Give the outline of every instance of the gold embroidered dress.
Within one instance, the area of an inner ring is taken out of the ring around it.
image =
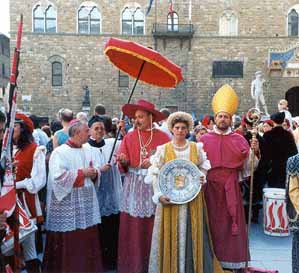
[[[176,158],[189,159],[199,167],[201,171],[205,172],[210,169],[210,164],[203,149],[203,144],[199,143],[187,142],[185,147],[176,147],[172,141],[168,143],[157,147],[157,151],[151,159],[152,166],[150,167],[146,182],[153,183],[154,191],[153,201],[158,204],[156,210],[150,257],[149,273],[214,273],[223,272],[219,263],[214,254],[209,234],[208,221],[203,195],[201,191],[197,197],[187,204],[179,205],[172,204],[165,206],[159,203],[159,197],[163,195],[159,190],[157,183],[157,178],[160,168],[167,162]]]

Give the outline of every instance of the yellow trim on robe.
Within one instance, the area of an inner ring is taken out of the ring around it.
[[[299,214],[299,184],[298,177],[296,176],[290,176],[289,185],[289,197],[295,209],[297,214]]]
[[[171,204],[162,207],[162,213],[160,231],[160,236],[159,261],[160,273],[178,273],[179,269],[178,248],[178,225],[179,205]],[[203,210],[204,208],[207,216],[207,212],[204,206],[204,199],[203,192],[200,192],[197,197],[187,204],[190,209],[191,221],[192,237],[193,255],[194,269],[196,273],[203,273],[203,216],[204,218]],[[172,144],[168,142],[165,146],[165,163],[172,160],[176,159],[176,155]],[[198,165],[198,159],[196,143],[190,141],[190,159],[194,164]],[[214,273],[224,273],[217,258],[214,256],[213,261]],[[208,225],[208,218],[206,217],[206,222]]]

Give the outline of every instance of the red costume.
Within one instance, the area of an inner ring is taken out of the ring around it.
[[[157,129],[142,130],[136,129],[125,136],[118,151],[118,154],[124,154],[129,164],[124,170],[126,174],[123,185],[123,194],[121,202],[121,207],[118,254],[118,262],[117,269],[118,273],[143,273],[148,271],[148,266],[150,253],[152,233],[154,221],[155,207],[151,197],[154,195],[152,185],[144,183],[144,179],[147,173],[147,169],[142,169],[140,166],[143,161],[155,153],[156,147],[169,141],[168,135],[162,131]],[[125,115],[131,118],[135,117],[135,113],[138,109],[152,114],[153,122],[165,119],[165,115],[154,109],[154,105],[144,100],[140,100],[135,104],[125,104],[122,109]]]
[[[37,147],[37,144],[33,142],[25,146],[25,148],[17,151],[14,157],[15,161],[18,161],[17,168],[16,179],[16,183],[23,180],[27,178],[31,178],[31,173],[33,165],[33,158],[35,151]],[[42,223],[43,219],[41,208],[38,196],[39,195],[31,193],[25,189],[18,189],[17,191],[19,199],[21,201],[30,217],[31,218],[36,219],[38,223]]]
[[[202,136],[200,140],[204,143],[204,148],[210,161],[212,168],[208,171],[207,180],[208,181],[205,187],[205,195],[208,211],[210,227],[215,253],[224,268],[239,268],[244,267],[247,257],[248,250],[246,225],[241,193],[238,183],[238,174],[242,169],[245,162],[249,154],[249,146],[245,138],[235,133],[229,132],[226,134],[220,134],[215,132],[211,132]]]
[[[144,184],[144,178],[147,172],[147,169],[138,169],[140,162],[140,148],[138,138],[138,131],[137,129],[125,136],[117,153],[123,153],[129,161],[129,169],[126,175],[123,187],[123,199],[121,205],[120,227],[119,234],[118,261],[118,272],[127,273],[136,273],[147,272],[150,253],[151,241],[154,220],[155,206],[152,200],[153,193],[152,184]],[[153,129],[153,137],[151,142],[147,148],[148,157],[154,154],[157,146],[161,145],[169,141],[167,134],[157,129]],[[150,136],[150,131],[140,131],[141,137],[145,142]]]

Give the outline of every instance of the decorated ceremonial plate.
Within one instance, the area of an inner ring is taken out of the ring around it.
[[[195,164],[190,161],[183,159],[176,159],[166,163],[161,169],[158,178],[158,183],[160,190],[162,194],[170,198],[170,202],[176,204],[182,204],[187,203],[193,200],[197,196],[201,189],[200,177],[204,175],[198,168]]]

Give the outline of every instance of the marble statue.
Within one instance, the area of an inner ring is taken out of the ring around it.
[[[256,79],[252,81],[251,86],[251,95],[252,97],[255,101],[255,108],[259,109],[262,113],[260,106],[260,105],[264,108],[264,112],[263,113],[267,116],[269,116],[268,109],[267,111],[267,106],[265,102],[263,91],[265,80],[262,75],[262,73],[261,71],[257,71],[255,74]]]

